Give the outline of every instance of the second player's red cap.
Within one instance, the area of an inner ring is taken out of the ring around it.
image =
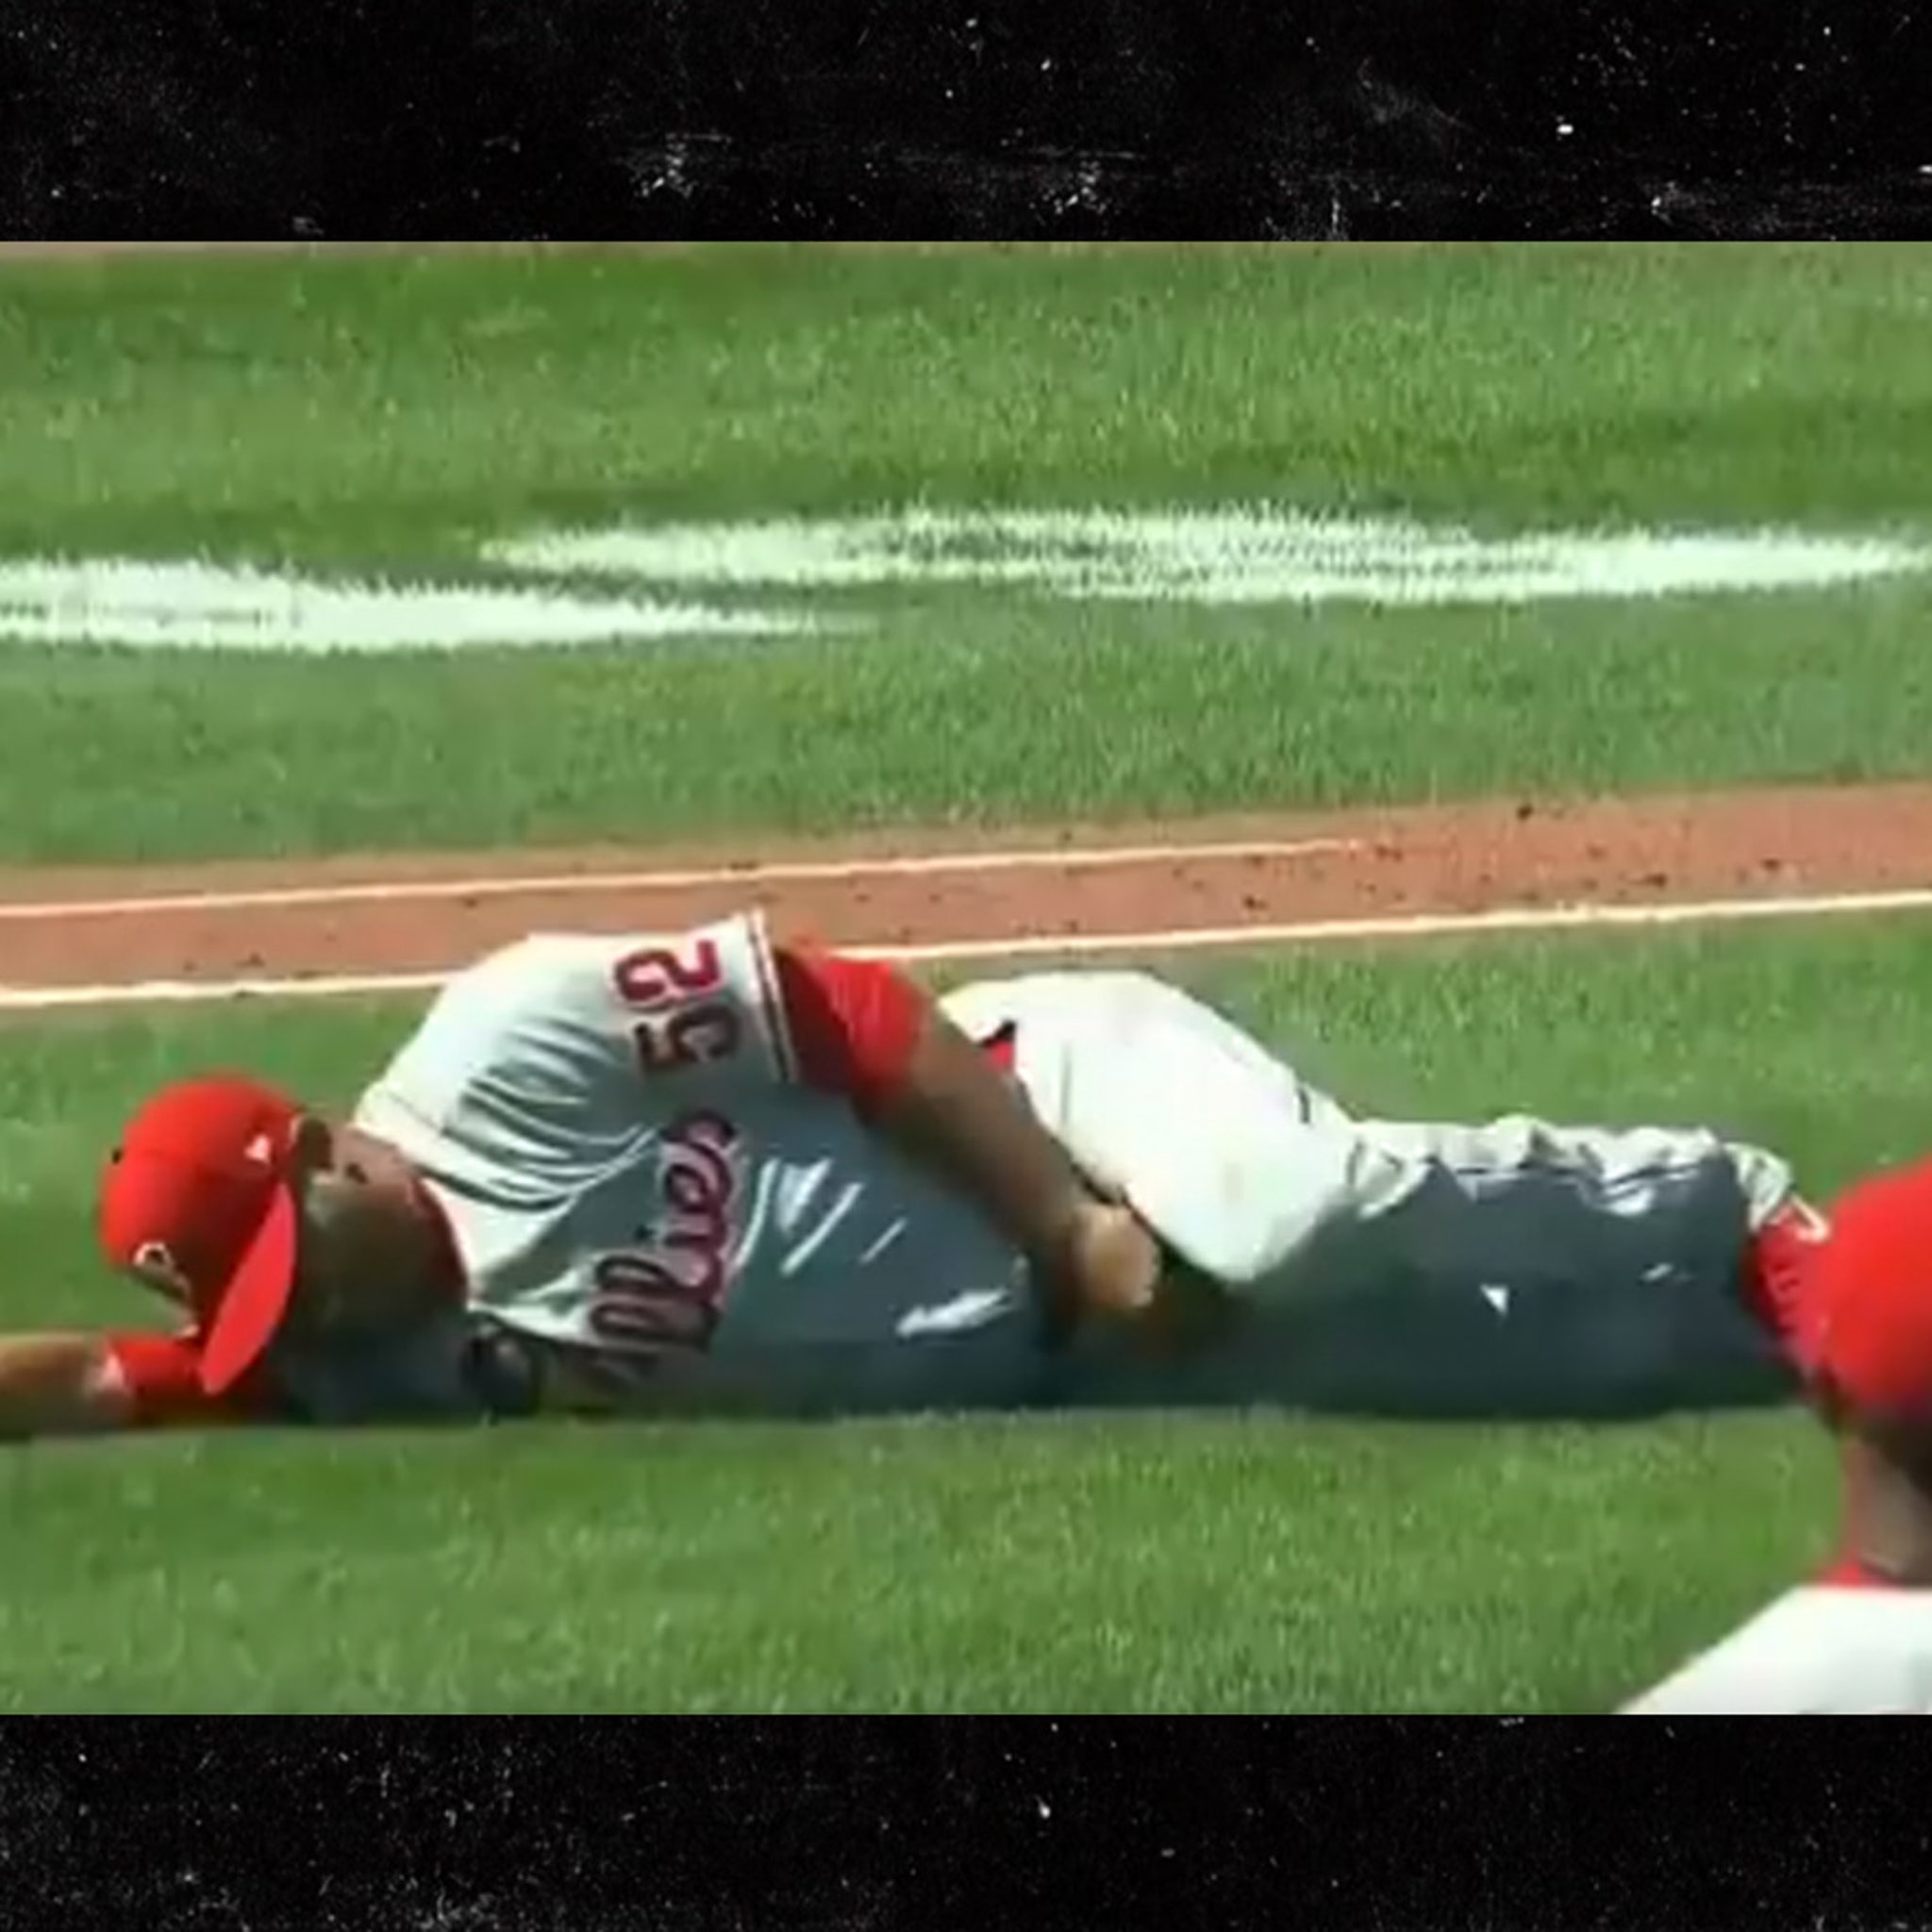
[[[1807,1287],[1799,1325],[1798,1347],[1807,1368],[1829,1383],[1853,1410],[1873,1414],[1932,1412],[1932,1159],[1876,1174],[1852,1187],[1830,1208],[1830,1234],[1821,1248]]]
[[[180,1083],[159,1092],[130,1121],[108,1167],[100,1196],[100,1238],[109,1260],[187,1304],[201,1335],[200,1376],[208,1393],[221,1394],[244,1376],[265,1351],[289,1305],[296,1273],[299,1214],[290,1184],[290,1163],[302,1109],[286,1096],[249,1079],[221,1076]]]

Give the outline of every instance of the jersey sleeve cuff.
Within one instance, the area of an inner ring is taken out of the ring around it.
[[[777,993],[796,1063],[796,1077],[811,1087],[848,1097],[860,1112],[877,1112],[903,1085],[924,1024],[925,1002],[916,986],[887,964],[855,959],[798,941],[776,947],[773,955]]]

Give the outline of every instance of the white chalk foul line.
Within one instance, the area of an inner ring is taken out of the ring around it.
[[[1074,958],[1119,954],[1160,954],[1369,941],[1399,941],[1441,937],[1607,928],[1632,928],[1932,911],[1932,887],[1886,891],[1636,905],[1518,906],[1467,913],[1394,915],[1385,917],[1089,935],[1039,936],[1003,940],[966,940],[908,945],[849,945],[840,949],[857,957],[903,963],[938,963],[1047,957]],[[175,1003],[198,1004],[248,998],[298,1000],[430,991],[447,982],[451,970],[201,982],[170,980],[80,986],[0,988],[0,1012]]]
[[[1053,869],[1097,870],[1152,864],[1289,858],[1361,850],[1364,841],[1345,839],[1314,839],[1291,841],[1238,841],[981,852],[727,865],[697,869],[487,876],[466,879],[401,880],[192,892],[92,900],[0,902],[0,923],[25,924],[86,918],[108,918],[291,908],[657,891],[730,885],[744,887]]]

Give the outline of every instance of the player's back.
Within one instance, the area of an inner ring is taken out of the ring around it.
[[[834,1388],[857,1403],[874,1383],[893,1390],[996,1385],[1025,1371],[1033,1320],[1017,1258],[968,1208],[871,1136],[845,1100],[801,1082],[761,920],[749,916],[667,940],[537,934],[481,960],[446,988],[361,1104],[358,1124],[401,1148],[445,1208],[477,1309],[536,1339],[601,1355],[648,1379],[666,1371]]]

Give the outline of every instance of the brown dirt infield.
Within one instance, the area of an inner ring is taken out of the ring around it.
[[[1932,887],[1932,783],[1557,802],[1524,800],[1188,822],[1170,825],[740,841],[705,847],[392,857],[136,870],[0,872],[0,987],[28,988],[441,971],[532,929],[669,930],[756,902],[782,927],[849,944],[912,945],[1136,934],[1572,905],[1657,905]],[[1228,853],[1202,847],[1302,841],[1310,848]],[[235,902],[234,894],[315,893],[299,903]],[[933,856],[947,857],[945,870],[920,869]]]
[[[226,979],[442,970],[533,927],[669,929],[756,901],[781,925],[852,943],[902,944],[1193,930],[1584,903],[1617,907],[1932,887],[1932,783],[1556,802],[1522,800],[994,835],[917,831],[812,842],[778,839],[725,846],[364,858],[144,870],[0,872],[0,988],[121,985],[153,978]],[[382,251],[384,244],[280,242],[245,243],[92,242],[0,242],[0,263],[170,254]],[[699,873],[709,876],[571,891],[504,890],[496,881],[611,873]],[[364,884],[394,889],[381,894],[278,905],[201,903],[213,893],[337,891]],[[1011,865],[998,853],[1131,847],[1145,855],[1124,862]],[[863,861],[992,853],[987,863],[933,874]],[[1329,849],[1237,856],[1203,854],[1203,844],[1338,841]],[[841,877],[773,880],[755,870],[775,864],[846,865]],[[412,897],[411,881],[474,881],[473,891]],[[121,903],[114,909],[58,910],[75,901]],[[532,252],[590,244],[499,243]],[[58,909],[22,918],[23,904]],[[164,907],[125,905],[163,895]]]

